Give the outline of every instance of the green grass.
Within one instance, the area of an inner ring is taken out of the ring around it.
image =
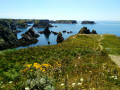
[[[102,41],[102,45],[106,51],[110,54],[113,54],[120,55],[120,40],[117,36],[113,35],[104,35],[104,39]]]
[[[118,88],[120,84],[120,79],[119,74],[120,70],[116,66],[110,59],[107,54],[106,51],[100,51],[99,48],[99,43],[98,39],[100,39],[100,35],[82,35],[78,34],[73,36],[72,36],[65,40],[64,42],[57,45],[47,46],[43,46],[31,47],[29,48],[16,50],[8,52],[4,52],[4,54],[0,54],[0,78],[1,82],[0,86],[5,89],[7,86],[7,89],[23,89],[26,87],[28,87],[32,89],[38,88],[38,86],[43,89],[47,88],[51,85],[58,90],[64,89],[66,88],[70,90],[79,89],[87,89],[94,88],[103,90],[108,89],[118,89]],[[24,65],[29,64],[35,64],[33,63],[45,64],[49,64],[53,66],[53,68],[51,69],[47,69],[44,73],[39,70],[37,70],[32,67],[26,72],[21,72],[21,70],[26,69]],[[42,78],[45,79],[44,84],[38,81]],[[60,67],[56,66],[53,65],[58,62],[61,66]],[[116,75],[118,76],[117,79],[111,78],[109,77],[113,76],[117,76]],[[76,84],[81,83],[81,86]],[[62,87],[61,84],[65,84]],[[35,83],[33,84],[31,86],[31,83]],[[72,84],[75,83],[73,87]],[[118,38],[114,38],[115,40]],[[29,70],[33,69],[33,71]],[[12,81],[11,85],[10,81]],[[83,81],[80,80],[83,79]]]

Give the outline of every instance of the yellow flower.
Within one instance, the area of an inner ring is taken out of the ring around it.
[[[32,71],[34,70],[29,70]]]

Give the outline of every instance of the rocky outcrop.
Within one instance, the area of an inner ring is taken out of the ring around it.
[[[53,33],[55,35],[59,34],[58,33],[58,32],[51,31],[51,33]]]
[[[64,41],[64,39],[61,32],[59,32],[57,37],[57,41],[56,39],[57,43],[60,43]]]
[[[98,33],[94,30],[91,30],[93,31],[89,34],[96,34]]]
[[[13,19],[1,19],[0,21],[0,25],[1,25],[12,30],[18,30],[16,28],[17,24],[15,20]]]
[[[66,33],[66,30],[61,31],[64,33]]]
[[[31,35],[31,36],[36,38],[40,36],[34,32],[36,31],[33,30],[33,27],[32,27],[26,32],[24,33],[30,35]]]
[[[90,34],[90,30],[88,29],[86,28],[88,27],[84,27],[78,32],[81,34]]]
[[[3,26],[0,26],[0,50],[8,49],[12,48],[16,48],[16,47],[29,45],[35,43],[39,41],[35,38],[39,36],[40,35],[36,34],[34,30],[33,31],[33,27],[31,28],[26,32],[24,33],[26,34],[23,34],[21,39],[17,39],[17,35],[16,34],[12,32],[12,30]]]
[[[51,33],[49,29],[49,26],[46,26],[44,30],[45,31],[39,31],[39,33],[44,34],[50,34]]]
[[[91,33],[89,29],[86,28],[88,27],[84,27],[77,33],[82,34],[96,34],[98,33],[94,30],[93,29]]]
[[[82,21],[81,25],[82,24],[97,24],[93,21]]]

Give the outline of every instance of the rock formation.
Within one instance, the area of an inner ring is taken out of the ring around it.
[[[93,29],[91,33],[89,29],[86,28],[88,27],[84,27],[77,33],[82,34],[96,34],[98,33],[94,30]]]
[[[51,33],[49,29],[49,26],[46,26],[44,30],[45,31],[39,31],[39,33],[44,34],[50,34]]]
[[[82,24],[97,24],[93,21],[82,21],[81,25]]]
[[[92,30],[91,34],[96,34],[98,33],[94,30]]]
[[[31,28],[24,34],[23,34],[21,39],[17,39],[17,35],[16,34],[12,32],[12,30],[1,25],[0,26],[0,50],[8,49],[12,48],[16,48],[16,47],[29,45],[35,43],[39,41],[35,38],[39,36],[37,33],[36,35],[34,31],[33,28]]]
[[[64,37],[63,39],[62,34],[63,33],[59,32],[57,37],[57,41],[56,39],[57,43],[60,43],[64,41]]]
[[[78,32],[81,34],[90,34],[90,30],[88,29],[86,28],[88,27],[84,27]]]
[[[55,35],[59,34],[58,33],[53,31],[50,32],[53,33]]]

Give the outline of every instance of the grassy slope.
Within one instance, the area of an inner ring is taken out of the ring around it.
[[[102,41],[102,45],[108,53],[113,54],[119,55],[120,53],[120,40],[117,36],[113,35],[108,35],[110,34],[106,35],[108,34],[104,35],[104,39]]]
[[[110,59],[105,51],[101,51],[99,45],[99,43],[100,35],[80,35],[78,34],[70,37],[62,43],[57,45],[49,46],[40,46],[17,50],[9,52],[5,52],[5,53],[0,55],[0,80],[4,82],[3,83],[0,87],[17,88],[21,89],[25,87],[20,83],[24,83],[27,79],[29,79],[26,74],[30,74],[28,73],[24,74],[19,71],[23,68],[24,64],[32,64],[36,62],[41,64],[44,63],[48,63],[52,65],[54,61],[60,63],[61,67],[56,71],[46,72],[48,73],[46,74],[55,79],[55,86],[58,90],[62,88],[63,90],[66,86],[69,89],[95,88],[103,90],[108,89],[118,89],[119,84],[120,86],[120,82],[119,73],[120,71],[116,66]],[[118,38],[116,36],[112,35],[104,35],[104,39],[102,41],[104,48],[113,48],[113,53],[115,49],[116,51],[114,52],[119,53],[116,47],[119,47],[119,43],[114,45],[115,42],[120,42]],[[118,78],[119,79],[109,78],[112,76],[116,76],[117,74]],[[65,83],[65,86],[61,87],[61,83]],[[73,88],[72,83],[77,83]],[[13,83],[9,85],[9,81],[13,81]],[[79,81],[82,77],[83,81]],[[31,72],[35,74],[36,71]],[[81,83],[81,85],[76,85],[79,83]],[[52,74],[50,73],[53,72]]]

